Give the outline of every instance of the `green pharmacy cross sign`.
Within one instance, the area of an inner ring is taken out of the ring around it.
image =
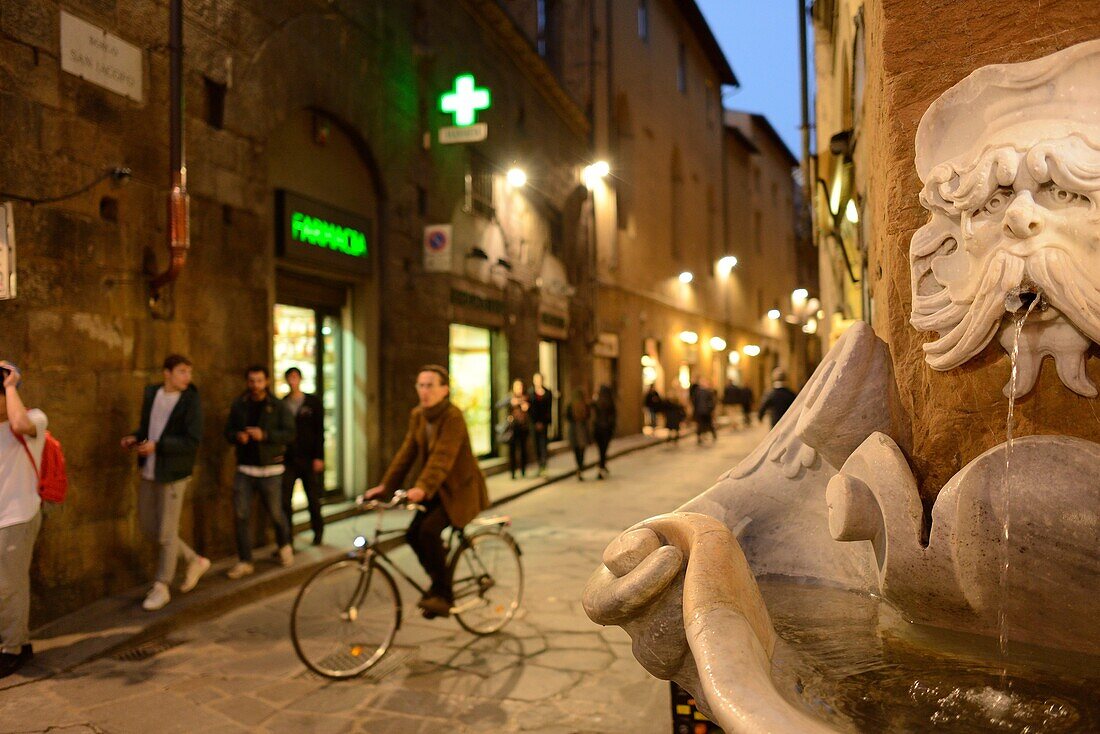
[[[453,115],[454,126],[463,127],[473,125],[476,121],[477,112],[489,109],[491,105],[491,96],[489,88],[476,88],[474,76],[470,74],[463,74],[456,77],[454,81],[454,89],[443,94],[440,98],[440,110]]]

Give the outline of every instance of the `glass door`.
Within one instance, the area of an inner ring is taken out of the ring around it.
[[[343,494],[343,445],[340,428],[343,422],[342,345],[342,323],[339,313],[332,309],[316,308],[286,304],[276,304],[274,308],[274,364],[273,387],[276,395],[282,399],[289,391],[284,375],[293,366],[302,372],[302,391],[319,396],[324,410],[325,466],[323,485],[326,493]],[[299,482],[295,488],[292,502],[295,509],[306,508],[306,498]]]

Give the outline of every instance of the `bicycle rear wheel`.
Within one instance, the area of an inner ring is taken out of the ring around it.
[[[393,577],[370,559],[344,558],[319,568],[304,584],[296,597],[291,614],[291,637],[297,655],[308,668],[323,676],[340,679],[353,677],[366,671],[383,657],[392,643],[400,622],[400,599]]]
[[[519,549],[512,537],[505,532],[482,532],[465,538],[452,560],[450,565],[451,581],[455,599],[453,615],[464,629],[478,635],[487,635],[499,631],[514,617],[522,598],[524,579]]]

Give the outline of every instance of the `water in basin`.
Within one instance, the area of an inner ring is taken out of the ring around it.
[[[787,698],[843,730],[866,732],[1100,732],[1100,702],[1096,693],[1100,679],[1100,658],[1014,644],[1009,657],[1001,657],[997,640],[910,624],[888,603],[870,595],[807,583],[785,577],[764,577],[758,581],[780,640],[773,661],[773,676]]]

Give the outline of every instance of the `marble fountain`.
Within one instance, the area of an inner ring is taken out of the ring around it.
[[[916,165],[921,181],[920,202],[931,216],[910,240],[912,327],[930,335],[922,356],[933,371],[962,368],[997,339],[1012,364],[1004,390],[1005,440],[966,464],[939,490],[934,503],[923,503],[898,420],[898,383],[889,348],[866,323],[853,326],[826,356],[791,409],[754,452],[679,510],[638,523],[611,542],[585,591],[584,606],[593,622],[621,626],[631,635],[635,657],[653,676],[676,681],[692,693],[701,709],[728,732],[924,731],[1100,731],[1100,626],[1093,617],[1100,571],[1100,444],[1065,435],[1013,435],[1012,405],[1035,391],[1041,369],[1057,370],[1056,386],[1085,398],[1097,421],[1096,390],[1085,367],[1100,338],[1100,42],[1092,40],[1029,62],[983,66],[948,90],[927,109],[916,132]]]

